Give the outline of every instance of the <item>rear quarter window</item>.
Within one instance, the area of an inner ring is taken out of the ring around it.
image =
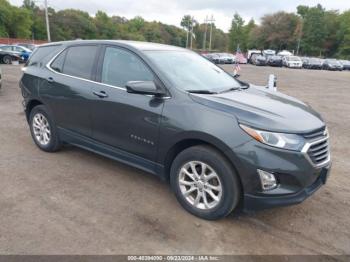
[[[56,55],[61,46],[62,45],[51,45],[53,46],[48,46],[38,47],[32,54],[30,58],[27,63],[27,66],[36,66],[41,67],[48,63],[50,59],[52,59],[53,56]]]

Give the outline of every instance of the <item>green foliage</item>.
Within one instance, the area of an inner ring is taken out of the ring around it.
[[[182,19],[180,25],[185,29],[189,31],[191,29],[192,19],[191,15],[185,15]]]
[[[335,56],[350,59],[350,10],[342,13],[332,10],[326,10],[320,5],[312,7],[302,5],[297,7],[297,13],[276,12],[262,17],[260,25],[255,24],[253,19],[246,23],[238,13],[234,14],[229,32],[226,33],[212,25],[212,50],[235,52],[238,46],[244,51],[255,48],[262,49],[269,48],[279,50],[283,49],[296,50],[300,42],[300,53],[307,55]],[[192,19],[192,15],[184,15],[180,22],[181,28],[172,25],[168,25],[155,21],[149,22],[138,16],[130,20],[119,16],[108,16],[105,12],[99,11],[92,17],[87,12],[71,9],[61,10],[57,12],[49,7],[49,15],[52,41],[79,39],[123,39],[156,42],[180,46],[186,46],[187,32],[192,30],[196,37],[192,39],[194,49],[209,48],[210,24],[199,23]],[[24,0],[21,7],[12,6],[7,0],[0,0],[0,37],[27,38],[32,38],[40,40],[46,40],[47,36],[45,20],[45,12],[35,4],[36,0]]]
[[[350,59],[350,10],[346,12],[345,12],[339,16],[338,20],[339,24],[339,30],[337,36],[338,41],[339,43],[339,47],[337,55],[340,57],[347,58],[345,59]]]
[[[11,6],[7,0],[0,0],[0,36],[9,37],[27,38],[31,36],[31,31],[32,21],[29,9]]]
[[[87,13],[79,10],[70,9],[66,9],[55,13],[51,11],[50,21],[50,25],[52,29],[52,39],[55,41],[63,40],[80,39],[92,39],[96,38],[96,27],[94,19]],[[57,34],[54,33],[57,32]]]
[[[98,11],[95,16],[94,22],[96,29],[96,38],[99,39],[112,39],[115,37],[116,33],[116,29],[113,25],[112,19],[105,13],[101,11]]]
[[[299,17],[292,13],[278,12],[273,14],[264,16],[261,21],[261,25],[255,28],[250,37],[250,39],[254,44],[257,48],[264,49],[276,49],[274,50],[290,49],[292,50],[296,48],[298,37],[298,32],[300,21]]]
[[[303,25],[301,45],[302,52],[312,55],[322,55],[325,50],[325,45],[327,34],[327,27],[326,10],[320,5],[313,7],[298,7],[299,14],[302,18]]]
[[[229,32],[229,48],[232,52],[236,50],[237,50],[238,47],[242,47],[242,45],[247,45],[243,42],[245,42],[244,25],[244,21],[241,16],[237,13],[235,13],[231,24],[231,28]]]

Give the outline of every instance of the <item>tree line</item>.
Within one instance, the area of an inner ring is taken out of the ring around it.
[[[288,13],[282,11],[266,15],[261,18],[261,22],[258,26],[253,19],[246,23],[238,13],[234,14],[229,35],[229,49],[234,50],[238,46],[244,50],[255,48],[260,49],[291,50],[298,54],[302,55],[328,57],[336,57],[350,59],[350,10],[341,13],[336,10],[327,10],[319,4],[317,6],[311,7],[302,5],[297,7],[297,13]]]
[[[200,23],[195,20],[189,15],[185,15],[179,23],[180,27],[169,25],[155,21],[146,21],[140,16],[130,19],[120,16],[108,16],[105,12],[99,11],[93,16],[86,12],[74,9],[57,10],[49,8],[51,36],[52,41],[57,41],[77,39],[123,39],[145,41],[162,43],[185,47],[189,36],[194,49],[209,48],[209,40],[210,26],[212,26],[211,50],[235,52],[238,48],[243,51],[254,48],[258,49],[293,50],[299,54],[315,56],[340,57],[350,59],[350,10],[341,13],[335,10],[327,10],[320,5],[312,7],[302,5],[297,7],[297,13],[289,13],[281,11],[263,16],[259,24],[252,19],[246,22],[238,13],[234,14],[229,32],[225,33],[214,24]],[[21,7],[12,6],[7,0],[0,0],[0,37],[21,38],[43,40],[47,39],[44,10],[38,7],[33,0],[24,0]]]

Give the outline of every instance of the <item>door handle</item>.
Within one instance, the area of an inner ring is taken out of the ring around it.
[[[99,92],[93,92],[93,94],[100,98],[107,98],[108,96],[105,91],[101,91]]]
[[[54,83],[55,82],[53,78],[54,77],[48,77],[47,80],[49,83]]]

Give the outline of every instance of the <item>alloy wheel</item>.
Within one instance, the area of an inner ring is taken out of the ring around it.
[[[222,184],[218,175],[215,170],[205,163],[200,161],[190,161],[182,166],[178,177],[178,181],[181,192],[186,201],[193,206],[199,209],[206,210],[213,209],[220,203],[222,196],[223,189]]]
[[[49,144],[51,139],[51,131],[49,123],[47,119],[43,114],[39,113],[38,113],[34,115],[32,125],[34,135],[36,140],[40,145],[45,146]]]
[[[11,64],[12,60],[11,57],[7,56],[6,55],[3,59],[3,62],[6,64]]]

